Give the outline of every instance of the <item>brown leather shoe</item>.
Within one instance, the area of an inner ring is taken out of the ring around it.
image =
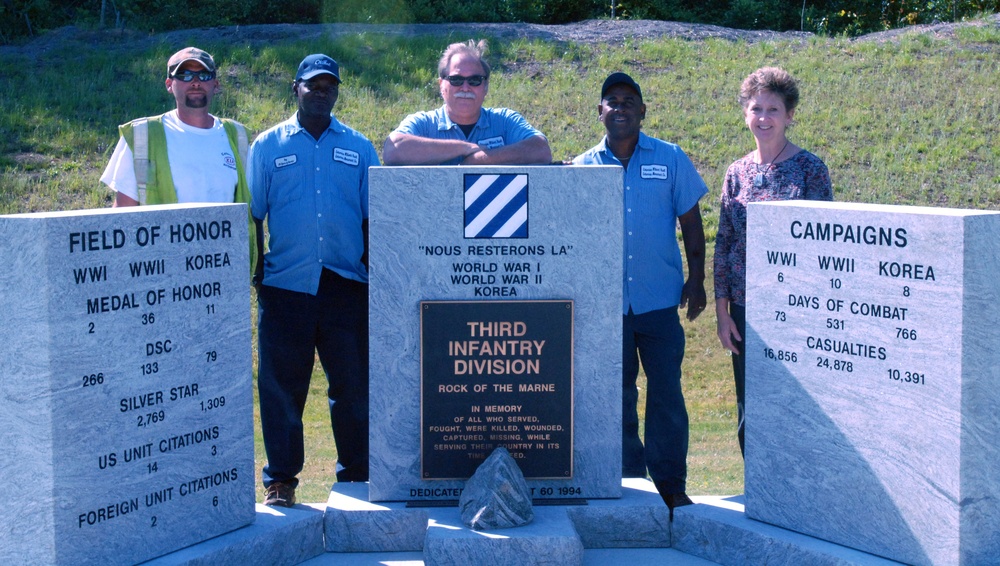
[[[280,482],[274,482],[267,488],[265,497],[264,504],[270,506],[293,507],[295,504],[295,487],[292,483]]]

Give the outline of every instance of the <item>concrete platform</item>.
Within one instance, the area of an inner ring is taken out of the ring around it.
[[[536,520],[529,526],[484,532],[472,531],[461,524],[458,508],[407,508],[404,503],[373,504],[367,501],[367,484],[335,484],[327,504],[298,505],[291,509],[273,509],[258,504],[255,524],[149,562],[155,565],[265,565],[350,566],[373,565],[414,566],[486,564],[492,566],[535,564],[592,566],[608,564],[700,566],[719,564],[730,566],[781,564],[891,566],[896,562],[749,519],[744,513],[742,496],[693,496],[696,505],[676,509],[673,522],[650,481],[625,479],[622,499],[587,501],[585,505],[535,506]]]

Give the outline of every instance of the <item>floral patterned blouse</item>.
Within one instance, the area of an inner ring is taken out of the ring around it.
[[[785,200],[833,200],[832,187],[828,169],[819,157],[805,150],[801,150],[790,158],[769,166],[756,164],[753,159],[755,151],[729,165],[722,188],[719,227],[715,243],[714,270],[715,298],[728,298],[730,302],[745,307],[745,293],[747,204],[753,202]]]

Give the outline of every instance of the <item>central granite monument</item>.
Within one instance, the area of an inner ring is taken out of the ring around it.
[[[458,501],[465,481],[496,447],[505,447],[519,464],[535,499],[617,498],[621,496],[621,315],[622,185],[620,167],[387,167],[370,169],[371,454],[370,501]]]

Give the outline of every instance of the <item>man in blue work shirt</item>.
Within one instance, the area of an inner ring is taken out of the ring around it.
[[[267,461],[263,474],[267,505],[292,506],[304,458],[302,417],[316,352],[327,375],[331,421],[338,454],[337,481],[366,481],[368,477],[368,275],[367,267],[368,167],[380,165],[374,147],[363,135],[343,125],[330,114],[338,98],[340,81],[338,63],[324,54],[306,56],[300,64],[292,88],[299,108],[294,116],[261,134],[251,146],[248,175],[254,219],[263,235],[262,222],[267,219],[269,232],[268,250],[260,262],[255,281],[258,290],[259,390],[262,429]]]
[[[575,159],[574,164],[622,165],[624,171],[623,392],[623,477],[646,477],[646,469],[673,516],[673,508],[693,503],[686,493],[686,461],[688,446],[688,418],[681,387],[681,368],[685,343],[684,330],[679,321],[678,306],[687,306],[687,319],[694,320],[706,307],[704,263],[705,241],[698,201],[708,190],[690,160],[677,145],[647,136],[640,131],[646,110],[639,85],[625,73],[612,73],[603,84],[598,112],[607,134],[600,143]],[[637,407],[638,391],[636,385],[640,359],[647,378],[645,448],[639,438]],[[676,225],[679,220],[689,270],[686,282],[676,235]]]
[[[438,68],[440,92],[445,104],[437,110],[408,115],[384,142],[383,155],[386,165],[505,165],[550,164],[551,154],[547,139],[518,113],[506,108],[484,108],[483,104],[489,88],[490,67],[483,57],[487,48],[485,40],[477,42],[466,42],[448,45],[440,60]]]

